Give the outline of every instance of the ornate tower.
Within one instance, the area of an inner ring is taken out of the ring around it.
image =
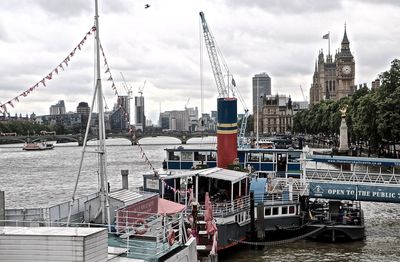
[[[336,77],[337,81],[336,86],[337,86],[335,94],[336,94],[335,100],[339,100],[341,98],[352,94],[355,90],[354,86],[355,70],[355,63],[354,58],[350,50],[350,44],[347,35],[346,28],[345,24],[343,39],[341,43],[341,47],[340,52],[336,54],[335,58],[336,68]]]

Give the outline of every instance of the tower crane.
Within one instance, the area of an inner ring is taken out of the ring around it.
[[[228,97],[228,89],[225,83],[220,65],[217,52],[215,41],[213,36],[209,29],[206,21],[203,12],[200,12],[200,15],[202,24],[205,43],[208,53],[211,64],[212,69],[216,83],[218,92],[220,97]]]
[[[203,12],[200,12],[200,14],[202,25],[205,43],[208,53],[215,80],[217,86],[217,90],[220,97],[229,97],[229,69],[220,50],[217,47],[216,42],[209,28],[207,23]],[[242,120],[242,123],[240,129],[238,143],[238,147],[243,147],[246,128],[249,115],[249,111],[244,100],[239,91],[236,85],[234,78],[232,76],[232,87],[237,95],[244,108],[245,114]],[[223,76],[221,68],[219,61],[218,54],[219,54],[223,63],[225,69],[228,73],[228,85],[226,85]]]
[[[143,91],[146,84],[147,79],[146,81],[145,79],[143,86],[141,87],[139,87],[139,89],[138,93],[142,96],[143,95]]]
[[[304,91],[301,85],[300,84],[300,88],[304,101],[307,101],[307,99],[305,95],[304,96]]]
[[[190,100],[190,96],[187,100],[187,101],[184,107],[185,109],[186,110]]]
[[[133,98],[132,96],[133,90],[132,92],[133,87],[129,85],[129,87],[122,72],[120,72],[121,76],[123,80],[123,86],[125,89],[127,93],[128,97],[129,100]]]

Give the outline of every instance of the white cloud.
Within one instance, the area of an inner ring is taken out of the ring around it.
[[[251,108],[251,77],[260,72],[267,72],[272,78],[272,92],[289,94],[295,99],[302,99],[300,84],[307,97],[318,50],[322,48],[327,52],[327,42],[321,38],[327,31],[331,32],[331,52],[338,48],[343,35],[343,24],[347,23],[348,35],[356,62],[356,83],[370,82],[381,72],[389,67],[390,63],[398,54],[398,45],[400,38],[400,28],[397,24],[400,5],[398,1],[322,1],[316,0],[282,1],[207,0],[203,1],[163,0],[140,1],[126,0],[111,1],[99,0],[101,40],[119,92],[123,94],[121,71],[136,93],[145,80],[146,115],[156,123],[161,104],[162,110],[183,109],[187,99],[191,98],[189,105],[200,107],[200,26],[199,11],[204,11],[208,23],[249,108]],[[23,0],[19,1],[1,0],[0,5],[0,54],[1,58],[0,83],[0,102],[7,102],[40,80],[61,62],[78,43],[93,24],[94,1],[78,0]],[[82,49],[72,58],[67,70],[47,82],[47,87],[41,87],[15,104],[10,113],[27,113],[48,114],[49,106],[63,98],[66,102],[67,110],[75,110],[78,103],[82,101],[91,102],[94,82],[94,37],[90,37]],[[216,107],[217,92],[206,51],[204,47],[204,111],[208,112]],[[115,101],[109,82],[103,82],[107,104],[111,107]],[[143,8],[147,2],[152,6],[147,9]],[[243,111],[240,104],[237,111]]]

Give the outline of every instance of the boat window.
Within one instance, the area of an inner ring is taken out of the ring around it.
[[[271,216],[271,208],[265,208],[265,216]]]
[[[289,206],[289,214],[294,214],[295,212],[295,206]]]
[[[265,153],[263,155],[262,162],[272,162],[273,160],[273,154],[269,154]]]
[[[272,213],[272,215],[279,215],[279,207],[274,207]]]
[[[171,151],[170,153],[169,151],[168,158],[170,160],[179,160],[180,158],[180,152],[175,152]]]
[[[300,152],[289,152],[288,155],[288,162],[299,162],[299,160],[298,160],[300,157]]]
[[[289,207],[285,206],[283,207],[282,208],[282,215],[284,215],[288,214],[288,208]]]
[[[194,152],[194,160],[197,161],[204,161],[206,160],[206,156],[207,152]]]
[[[248,156],[248,162],[259,162],[260,157],[260,153],[250,153]]]
[[[181,152],[181,157],[182,161],[191,161],[194,159],[192,158],[193,152],[188,152],[184,151],[186,152]]]
[[[207,161],[216,161],[216,159],[217,153],[215,152],[210,152],[207,156]]]

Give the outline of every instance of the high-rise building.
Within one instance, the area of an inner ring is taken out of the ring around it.
[[[113,112],[110,116],[110,121],[111,129],[114,130],[127,130],[129,127],[129,115],[130,109],[129,104],[129,100],[128,96],[118,96],[117,103],[114,108]]]
[[[145,110],[144,97],[142,96],[135,96],[135,124],[136,130],[144,130],[146,122],[145,114]]]
[[[88,104],[89,103],[84,102],[80,102],[77,107],[77,115],[78,113],[81,117],[81,128],[82,132],[86,128],[90,113],[90,108]]]
[[[378,78],[373,81],[372,82],[371,89],[376,89],[380,87],[380,79]]]
[[[271,79],[269,75],[267,73],[263,72],[264,73],[256,74],[252,79],[252,94],[253,102],[254,130],[257,131],[257,129],[261,130],[260,129],[262,121],[262,112],[263,100],[266,96],[271,95]],[[257,127],[257,122],[258,123],[258,129]]]
[[[169,130],[170,128],[170,113],[168,112],[162,112],[161,114],[160,112],[159,121],[159,125],[161,128],[161,129],[165,130]]]
[[[57,104],[53,105],[51,105],[50,110],[50,115],[58,115],[65,114],[66,112],[64,100],[59,100]]]
[[[355,70],[355,63],[354,58],[350,50],[350,44],[347,36],[346,27],[345,25],[344,35],[341,43],[341,47],[340,51],[337,51],[333,62],[332,55],[328,53],[325,60],[322,49],[319,53],[317,61],[315,63],[315,69],[313,77],[313,82],[310,89],[310,104],[312,105],[324,100],[331,100],[338,101],[340,98],[351,95],[357,90],[357,86],[354,86]]]
[[[196,107],[194,108],[185,108],[185,110],[178,110],[168,111],[160,113],[159,124],[162,129],[166,129],[174,131],[196,131],[198,127],[198,108]]]
[[[256,109],[257,103],[258,101],[258,105],[262,107],[262,97],[264,97],[267,95],[271,95],[271,79],[269,75],[267,73],[263,72],[264,73],[256,74],[252,79],[252,88],[253,106],[253,110]],[[258,88],[258,93],[257,91]],[[257,97],[258,94],[258,99]]]
[[[84,102],[80,102],[77,107],[77,113],[83,115],[88,116],[90,113],[90,108],[88,104],[89,103]]]

